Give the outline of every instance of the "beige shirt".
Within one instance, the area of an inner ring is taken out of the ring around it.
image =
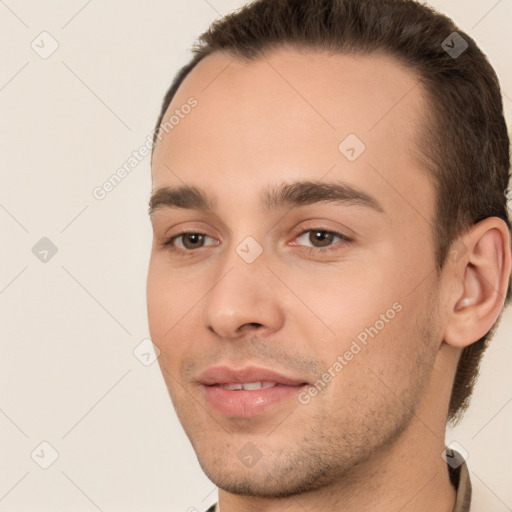
[[[448,465],[450,479],[456,490],[456,501],[452,512],[471,512],[471,501],[472,489],[468,469],[466,464],[457,452],[452,450],[454,457],[451,457],[452,460],[459,458],[457,462],[451,464],[455,465],[461,463],[455,469]],[[206,512],[221,512],[218,503],[211,506]]]

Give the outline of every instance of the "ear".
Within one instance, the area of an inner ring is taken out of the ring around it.
[[[471,228],[460,241],[456,241],[457,247],[465,247],[465,251],[458,251],[459,257],[458,261],[451,260],[450,278],[453,282],[452,291],[449,300],[444,336],[445,343],[460,348],[464,348],[484,336],[491,328],[497,319],[504,304],[510,277],[512,262],[509,228],[501,218],[491,217],[483,220]]]

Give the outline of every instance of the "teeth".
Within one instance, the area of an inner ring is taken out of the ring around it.
[[[278,385],[274,382],[264,381],[248,383],[241,383],[219,384],[221,388],[229,390],[256,390],[270,388]]]
[[[243,385],[241,384],[236,383],[232,384],[220,384],[219,387],[229,390],[239,390],[243,389]]]
[[[261,381],[263,382],[248,383],[244,383],[243,385],[243,389],[246,390],[251,390],[264,389],[276,386],[276,382],[269,382]]]

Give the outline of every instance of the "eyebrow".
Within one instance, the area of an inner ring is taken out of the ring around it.
[[[262,192],[261,203],[265,212],[269,212],[286,207],[297,207],[320,203],[333,203],[341,205],[353,205],[366,207],[385,214],[384,208],[376,198],[361,190],[346,183],[307,181],[298,181],[291,183],[286,183],[268,188]],[[206,211],[210,210],[215,211],[217,203],[215,198],[195,186],[184,185],[177,187],[162,187],[156,190],[152,195],[149,202],[149,215],[162,208],[189,209]]]

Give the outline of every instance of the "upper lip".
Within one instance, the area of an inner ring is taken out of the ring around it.
[[[225,384],[234,383],[251,383],[264,381],[293,386],[307,384],[303,379],[288,377],[270,369],[252,366],[239,369],[223,366],[215,366],[209,368],[199,376],[199,382],[205,385]]]

